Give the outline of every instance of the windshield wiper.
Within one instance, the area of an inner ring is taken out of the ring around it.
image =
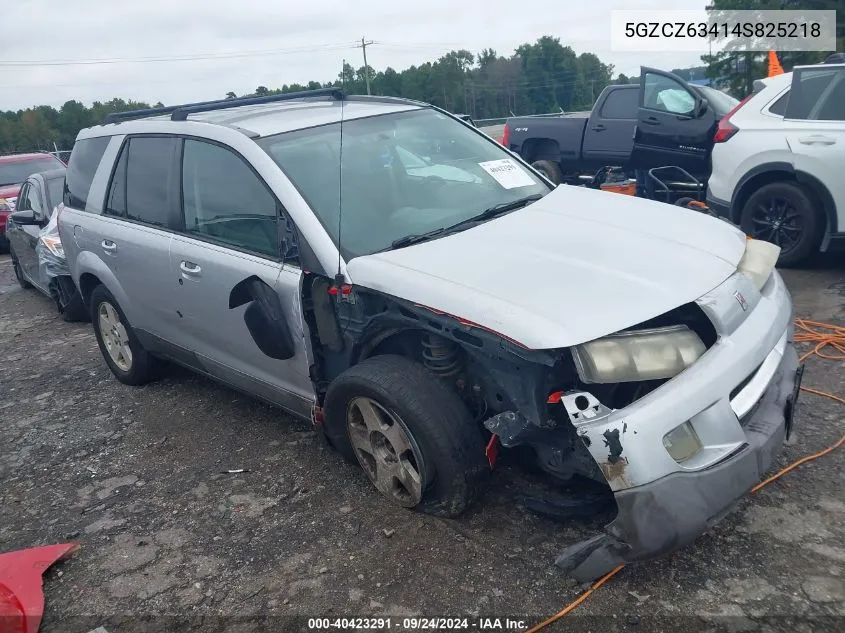
[[[486,209],[478,214],[451,226],[437,228],[425,233],[407,235],[394,240],[389,247],[382,250],[392,250],[427,241],[441,235],[445,235],[460,231],[479,223],[525,206],[542,198],[543,194],[533,194],[516,200],[495,205]]]
[[[441,234],[446,230],[443,226],[428,232],[420,234],[413,234],[404,236],[393,241],[388,249],[383,250],[389,250],[401,248],[426,241],[435,237]]]
[[[526,206],[542,198],[544,194],[532,194],[516,200],[495,205],[488,208],[478,214],[449,227],[445,230],[449,233],[460,231],[485,221]]]

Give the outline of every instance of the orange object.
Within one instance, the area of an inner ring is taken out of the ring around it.
[[[784,70],[780,63],[776,53],[773,49],[768,54],[768,72],[767,77],[773,77],[779,75],[784,74]]]
[[[625,182],[623,183],[613,183],[600,185],[601,190],[625,195],[636,196],[636,184]]]

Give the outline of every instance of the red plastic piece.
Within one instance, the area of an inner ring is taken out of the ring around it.
[[[79,548],[78,543],[66,543],[21,550],[0,554],[0,633],[36,633],[40,625],[44,608],[44,597],[42,589],[42,574],[57,561],[67,557]]]
[[[495,434],[493,434],[487,444],[485,451],[491,469],[493,469],[498,455],[498,436]]]
[[[547,399],[547,404],[556,404],[560,403],[562,399],[563,393],[562,391],[558,391],[550,394]]]

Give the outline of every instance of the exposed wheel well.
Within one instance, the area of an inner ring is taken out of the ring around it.
[[[732,220],[736,223],[740,223],[743,209],[750,196],[756,191],[765,185],[776,182],[791,182],[801,186],[818,204],[818,208],[828,232],[833,232],[837,230],[836,221],[836,211],[832,196],[825,186],[813,176],[799,172],[789,171],[781,169],[774,169],[757,174],[742,184],[735,195],[732,202]]]
[[[550,160],[556,162],[560,161],[560,148],[558,142],[552,139],[532,138],[523,142],[521,152],[523,159],[530,163],[539,160]]]
[[[90,301],[91,295],[94,289],[95,288],[102,283],[94,274],[88,273],[83,273],[79,280],[80,292],[84,303],[86,307],[90,307]]]

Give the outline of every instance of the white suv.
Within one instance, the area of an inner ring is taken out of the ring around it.
[[[741,225],[745,232],[757,238],[770,241],[781,247],[780,264],[791,265],[802,261],[817,250],[828,251],[845,248],[845,95],[845,63],[795,67],[793,72],[755,82],[755,92],[723,118],[718,127],[712,157],[712,174],[709,180],[707,199],[712,209]]]

